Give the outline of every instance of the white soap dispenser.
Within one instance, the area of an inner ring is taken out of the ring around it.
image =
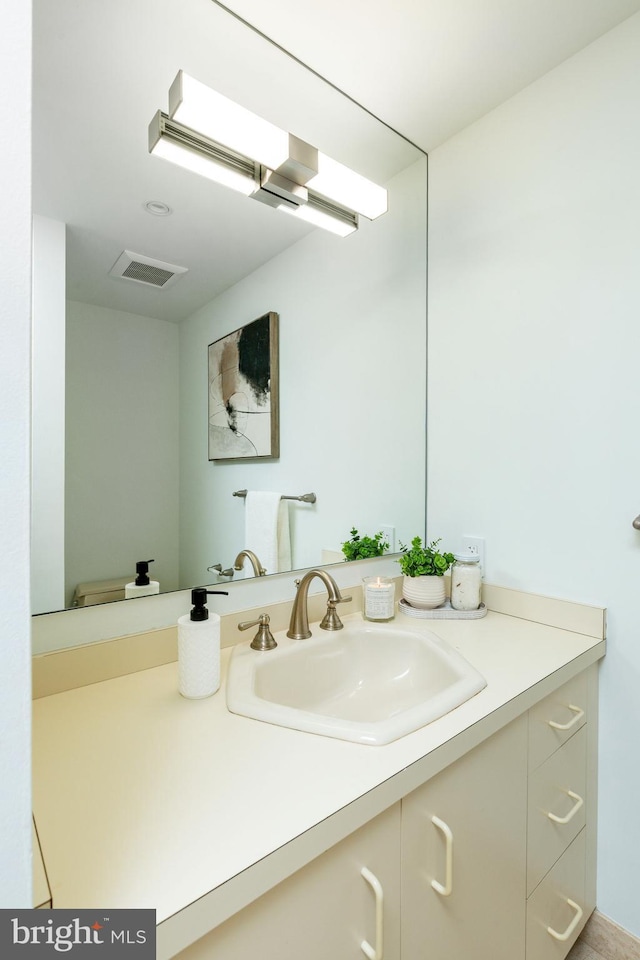
[[[200,699],[208,697],[216,693],[220,686],[220,615],[210,613],[206,605],[207,595],[212,594],[228,595],[228,591],[212,591],[200,586],[192,590],[191,596],[193,607],[190,614],[178,618],[178,640],[179,692],[183,697],[191,699]]]
[[[160,590],[160,585],[158,580],[150,580],[148,574],[149,564],[156,561],[152,559],[147,561],[138,561],[136,564],[136,577],[134,581],[130,582],[125,585],[125,599],[151,595],[159,594]]]

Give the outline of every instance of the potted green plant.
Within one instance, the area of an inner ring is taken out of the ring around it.
[[[446,597],[444,575],[454,561],[454,554],[437,550],[441,537],[427,545],[423,545],[421,537],[417,536],[412,539],[410,548],[400,543],[401,555],[398,560],[404,577],[402,591],[404,600],[412,606],[422,609],[429,609],[437,607],[444,603]]]
[[[381,556],[389,549],[389,544],[381,531],[376,533],[373,537],[366,535],[360,536],[356,528],[351,528],[351,539],[342,543],[342,551],[347,561],[370,558],[374,557]]]

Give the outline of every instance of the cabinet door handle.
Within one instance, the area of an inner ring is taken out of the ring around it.
[[[566,901],[569,906],[575,911],[575,915],[567,928],[563,933],[559,933],[550,927],[547,927],[547,932],[556,940],[563,942],[567,941],[571,936],[575,930],[583,916],[583,911],[581,907],[571,899],[567,898]]]
[[[569,703],[568,707],[575,715],[565,724],[561,724],[551,720],[548,721],[549,726],[560,731],[565,731],[570,729],[584,717],[584,710],[577,706]]]
[[[574,816],[583,805],[584,801],[582,797],[572,791],[568,790],[566,792],[569,797],[576,801],[569,813],[564,817],[559,817],[551,812],[546,813],[549,819],[559,824],[567,824]]]
[[[451,894],[453,887],[453,835],[449,826],[442,820],[436,816],[432,816],[431,823],[444,834],[446,846],[445,861],[445,883],[443,884],[432,878],[431,885],[435,891],[442,896],[447,897]]]
[[[361,942],[361,948],[368,960],[383,960],[384,938],[383,922],[384,910],[384,895],[382,885],[376,876],[364,866],[361,871],[361,875],[373,890],[375,898],[376,915],[375,948],[366,939]]]

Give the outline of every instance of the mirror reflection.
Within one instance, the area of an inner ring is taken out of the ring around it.
[[[426,356],[426,157],[417,149],[210,0],[114,0],[110,3],[34,0],[34,197],[33,613],[124,596],[127,583],[137,583],[136,563],[147,562],[149,581],[163,591],[336,561],[352,527],[372,536],[383,526],[404,543],[424,528]],[[167,107],[167,92],[180,69],[387,189],[389,211],[343,239],[148,154],[147,131],[150,118]],[[268,314],[278,316],[279,456],[210,461],[208,346]],[[284,539],[284,557],[273,556],[274,526]],[[161,270],[173,274],[166,288],[156,282]]]

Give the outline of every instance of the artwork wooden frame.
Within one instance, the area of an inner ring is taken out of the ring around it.
[[[279,315],[273,311],[263,315],[208,345],[208,457],[210,461],[277,458],[279,454],[279,360],[278,337]]]

